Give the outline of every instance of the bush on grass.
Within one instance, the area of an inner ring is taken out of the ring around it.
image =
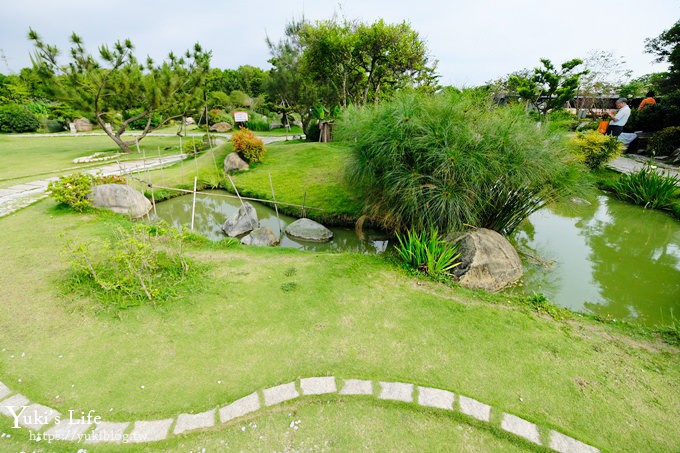
[[[257,138],[249,129],[241,128],[240,130],[233,133],[231,140],[235,152],[248,163],[255,162],[261,162],[264,157],[265,151],[264,145],[261,139]]]
[[[601,168],[607,163],[617,157],[624,150],[624,145],[615,137],[602,134],[597,131],[589,131],[578,133],[572,140],[577,158],[591,169],[597,169]]]
[[[35,132],[40,126],[40,122],[34,113],[25,106],[14,104],[7,104],[0,107],[0,132],[9,133],[14,133]]]
[[[574,177],[580,174],[580,166],[565,149],[563,132],[554,132],[533,120],[521,106],[494,106],[488,96],[471,90],[460,93],[450,91],[434,95],[412,92],[400,92],[392,101],[361,109],[351,109],[336,127],[338,139],[346,142],[352,149],[352,158],[347,173],[350,183],[365,192],[366,212],[386,228],[398,231],[429,231],[433,228],[443,234],[460,231],[469,226],[491,228],[503,234],[509,234],[519,222],[547,202],[556,198],[573,185]]]
[[[89,195],[91,194],[93,185],[104,184],[126,184],[125,178],[115,175],[106,176],[100,175],[93,176],[88,174],[76,173],[71,175],[61,177],[56,181],[49,182],[48,189],[51,197],[59,203],[67,205],[79,212],[90,206],[91,202]]]

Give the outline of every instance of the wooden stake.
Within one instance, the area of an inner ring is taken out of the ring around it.
[[[196,175],[194,179],[193,201],[192,206],[191,227],[191,231],[195,230],[194,229],[195,208],[196,201],[197,181],[198,177]]]
[[[281,239],[283,232],[281,221],[279,216],[278,205],[276,201],[272,180],[271,173],[268,173],[274,204],[279,227],[279,240]]]

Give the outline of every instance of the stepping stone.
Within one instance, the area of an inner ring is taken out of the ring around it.
[[[444,390],[426,387],[418,387],[418,403],[422,406],[434,407],[453,411],[454,393]]]
[[[54,440],[77,441],[81,440],[80,436],[95,424],[93,423],[88,423],[82,420],[79,419],[75,420],[63,420],[58,424],[56,424],[45,432],[43,437],[47,438],[50,437]]]
[[[26,397],[20,394],[17,394],[1,402],[0,403],[0,413],[12,417],[13,415],[9,408],[9,407],[13,408],[14,413],[17,414],[22,410],[22,406],[28,406],[30,402]]]
[[[406,402],[413,402],[413,384],[394,382],[380,382],[381,390],[379,397],[380,399],[401,401]]]
[[[198,414],[180,414],[178,417],[177,422],[173,431],[176,434],[180,434],[187,431],[203,428],[211,427],[215,425],[215,416],[216,410],[214,409]]]
[[[305,378],[300,380],[300,383],[303,395],[315,395],[333,393],[337,392],[337,389],[334,376],[328,377],[319,377]]]
[[[474,399],[466,397],[461,395],[459,399],[461,411],[465,414],[482,421],[488,422],[490,418],[490,406],[482,403]]]
[[[299,393],[295,387],[295,382],[290,383],[281,385],[267,389],[263,390],[265,402],[265,406],[270,406],[286,401],[299,397]]]
[[[224,423],[232,419],[246,415],[259,409],[260,405],[258,394],[255,392],[232,403],[224,407],[219,410],[221,424]]]
[[[130,423],[128,422],[102,422],[97,424],[95,430],[87,436],[85,443],[101,443],[105,442],[120,443],[124,440],[128,441],[128,436],[124,434]]]
[[[373,395],[373,385],[372,381],[368,380],[346,379],[343,387],[339,394],[344,395]]]
[[[149,421],[138,421],[134,422],[134,427],[128,438],[128,442],[133,443],[139,443],[157,441],[165,439],[173,422],[173,419],[163,419],[165,420]]]
[[[19,424],[33,430],[38,431],[51,422],[56,416],[60,415],[59,412],[54,409],[38,404],[33,404],[26,407],[19,417]]]
[[[1,381],[0,383],[0,400],[1,400],[10,394],[11,392],[7,386],[5,386]]]
[[[561,453],[600,453],[600,450],[556,431],[552,430],[550,432],[550,448]]]
[[[504,413],[501,427],[504,430],[522,437],[530,441],[542,446],[539,436],[538,430],[536,425],[523,419],[510,414]]]

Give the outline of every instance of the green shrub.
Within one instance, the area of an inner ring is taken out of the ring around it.
[[[548,113],[546,118],[548,122],[548,126],[551,130],[555,130],[574,131],[581,122],[577,116],[567,111],[563,110],[557,110]]]
[[[64,252],[71,265],[73,271],[70,277],[70,289],[88,292],[97,297],[105,305],[120,309],[146,302],[154,303],[167,299],[174,294],[175,286],[189,273],[189,264],[184,255],[184,242],[187,235],[165,225],[154,225],[136,224],[129,230],[118,228],[112,240],[77,243],[68,240]]]
[[[597,131],[586,131],[588,132],[579,133],[572,139],[572,143],[575,145],[576,151],[575,153],[578,159],[592,169],[602,168],[607,163],[617,157],[624,149],[624,145],[615,137],[601,134]]]
[[[453,268],[461,264],[460,259],[461,254],[458,251],[458,244],[454,245],[440,239],[436,230],[431,230],[428,234],[422,233],[418,233],[408,230],[405,236],[397,235],[398,244],[397,248],[399,256],[406,265],[414,269],[418,269],[432,276],[450,275]]]
[[[619,178],[618,182],[613,183],[612,187],[618,198],[640,205],[646,208],[659,209],[671,208],[672,203],[676,193],[680,190],[677,186],[680,182],[680,178],[667,174],[659,174],[654,166],[647,164],[640,171],[629,174],[622,174]]]
[[[269,122],[262,120],[249,120],[246,124],[246,128],[253,131],[268,131],[270,130],[269,126]]]
[[[262,140],[254,136],[254,134],[248,129],[243,128],[235,132],[232,135],[231,141],[233,145],[234,151],[238,153],[246,162],[261,162],[265,153],[265,149]]]
[[[676,150],[680,148],[680,126],[669,127],[655,133],[651,137],[647,146],[647,150],[656,156],[667,156],[671,154]]]
[[[11,133],[35,132],[40,126],[38,119],[34,113],[26,107],[18,104],[7,104],[0,107],[0,132]]]
[[[311,142],[318,142],[321,134],[319,124],[315,121],[308,125],[307,130],[305,134],[306,138],[306,141]]]
[[[563,145],[563,132],[555,133],[532,119],[520,105],[495,107],[484,93],[469,91],[460,93],[451,91],[429,96],[422,93],[401,91],[392,101],[360,109],[351,109],[335,129],[337,139],[346,142],[353,151],[347,174],[350,183],[365,193],[366,213],[388,229],[424,231],[435,229],[442,233],[463,231],[468,225],[491,228],[505,234],[510,233],[515,225],[543,203],[556,197],[572,185],[572,169],[578,166]],[[526,211],[507,214],[515,206],[526,206]],[[504,223],[501,218],[512,219],[511,223]]]
[[[91,204],[89,196],[92,191],[92,186],[102,184],[125,184],[126,182],[124,178],[117,175],[111,175],[107,176],[99,175],[93,176],[88,174],[78,173],[61,177],[56,181],[49,182],[48,189],[51,197],[58,202],[70,206],[75,210],[81,212]]]
[[[66,127],[64,123],[58,120],[54,119],[49,119],[46,124],[48,132],[53,133],[57,133],[66,130]]]
[[[198,140],[194,137],[184,137],[182,144],[182,153],[187,154],[189,158],[194,157],[195,153],[198,153],[206,149],[206,143],[202,139]]]

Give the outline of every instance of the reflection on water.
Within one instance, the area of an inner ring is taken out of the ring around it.
[[[649,325],[670,323],[673,316],[680,320],[680,223],[664,213],[644,209],[601,195],[589,205],[559,204],[538,211],[522,224],[512,238],[521,250],[555,263],[548,270],[529,259],[525,260],[525,290],[544,293],[553,303],[579,311],[592,313],[605,317],[635,321]]]
[[[334,235],[332,241],[324,243],[307,242],[289,238],[284,232],[282,236],[280,246],[310,251],[336,251],[362,253],[380,253],[386,251],[388,244],[388,240],[385,234],[373,231],[364,231],[364,238],[360,239],[353,228],[332,227]],[[238,211],[240,204],[238,199],[212,195],[226,195],[224,191],[210,191],[211,195],[197,195],[194,225],[194,231],[212,240],[219,240],[226,237],[221,227],[227,218],[232,216]],[[156,207],[157,216],[179,228],[183,225],[190,225],[193,195],[186,195],[158,203]],[[251,202],[256,209],[260,225],[268,227],[277,235],[289,224],[297,219],[288,216],[280,215],[280,224],[273,209],[257,203]]]

